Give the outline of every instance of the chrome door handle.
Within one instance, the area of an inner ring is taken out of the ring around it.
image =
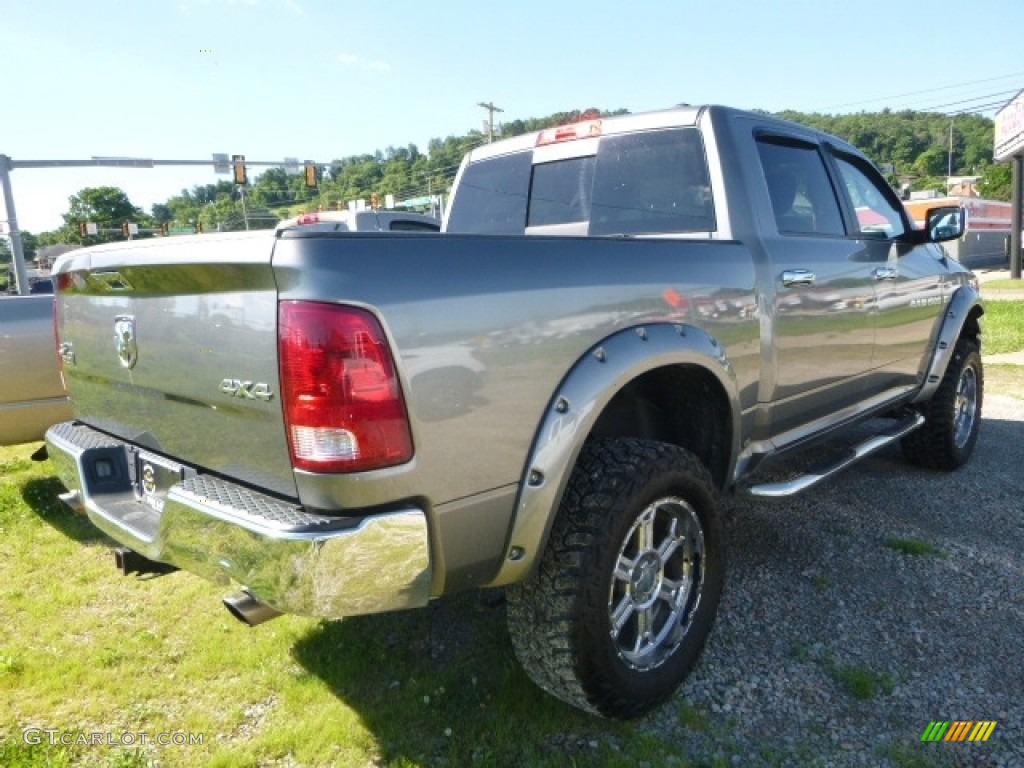
[[[894,280],[898,275],[897,269],[893,267],[880,267],[873,270],[873,275],[874,279],[879,281],[884,280]]]
[[[782,273],[782,284],[787,287],[798,285],[814,285],[816,278],[814,273],[807,270],[798,269],[796,270],[787,270]]]

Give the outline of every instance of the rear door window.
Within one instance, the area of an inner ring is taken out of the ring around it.
[[[769,137],[757,139],[757,146],[778,232],[785,235],[828,235],[841,236],[846,234],[840,207],[822,156],[817,146],[799,141]]]

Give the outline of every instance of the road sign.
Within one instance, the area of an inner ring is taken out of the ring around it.
[[[1024,152],[1024,90],[1023,90],[996,114],[994,120],[995,127],[994,158],[997,162],[1006,160],[1015,155]]]
[[[215,153],[212,155],[214,162],[214,171],[218,174],[227,174],[231,173],[231,168],[228,154],[224,153]]]
[[[286,157],[284,160],[284,169],[287,175],[292,176],[300,175],[301,171],[300,170],[299,161],[295,158],[290,158]]]

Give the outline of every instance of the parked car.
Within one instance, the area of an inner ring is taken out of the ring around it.
[[[44,295],[0,296],[0,445],[12,445],[42,439],[48,426],[71,418],[72,412],[58,364],[58,356],[54,333],[54,296]]]

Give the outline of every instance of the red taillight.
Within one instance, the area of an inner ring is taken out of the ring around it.
[[[290,300],[279,305],[279,340],[281,387],[286,426],[293,465],[299,469],[320,472],[356,472],[397,465],[409,461],[414,453],[406,409],[390,349],[380,324],[371,313],[354,307]]]
[[[298,225],[306,225],[319,223],[320,219],[317,213],[307,213],[299,216],[296,223]]]

